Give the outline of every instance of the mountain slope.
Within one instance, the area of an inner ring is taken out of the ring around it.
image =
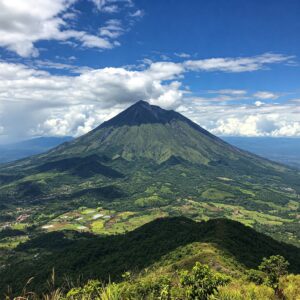
[[[268,163],[266,161],[242,151],[226,143],[175,111],[170,111],[164,110],[159,107],[151,105],[144,101],[139,101],[115,117],[101,125],[87,134],[79,138],[54,149],[42,157],[47,159],[61,156],[88,155],[92,154],[105,155],[112,159],[119,157],[127,160],[148,159],[158,163],[165,161],[174,156],[190,162],[200,164],[219,163],[223,160],[251,159],[270,168],[279,169],[278,165]]]
[[[58,216],[70,211],[77,215],[77,209],[82,206],[114,210],[110,220],[103,220],[104,229],[108,231],[118,225],[128,228],[143,224],[157,214],[153,209],[160,209],[159,216],[185,215],[198,220],[217,217],[226,217],[243,222],[278,238],[298,244],[300,240],[299,207],[300,173],[287,167],[267,160],[234,147],[226,143],[175,111],[167,111],[143,101],[139,101],[118,115],[85,135],[61,145],[46,153],[8,164],[0,167],[0,207],[3,216],[0,220],[0,224],[13,226],[18,225],[17,219],[25,210],[28,215],[24,227],[34,225],[37,229],[46,226],[63,228]],[[88,232],[94,229],[92,219],[81,225],[75,220],[65,220],[66,228],[84,226]],[[122,212],[126,213],[130,217],[122,218]],[[130,221],[132,215],[135,221]]]
[[[18,247],[15,253],[22,252],[22,258],[12,256],[8,262],[9,266],[3,270],[0,279],[0,286],[4,287],[10,282],[17,289],[22,287],[28,278],[34,277],[33,285],[40,290],[44,289],[44,285],[54,266],[57,283],[61,284],[66,274],[70,280],[82,276],[83,281],[93,278],[119,280],[125,271],[138,272],[145,268],[162,266],[169,267],[193,265],[195,259],[209,263],[216,267],[226,270],[231,273],[243,272],[247,268],[256,268],[263,258],[275,254],[283,255],[290,263],[290,271],[300,273],[300,249],[293,246],[278,242],[237,222],[223,219],[219,219],[197,223],[188,218],[174,218],[158,219],[124,235],[120,235],[108,237],[98,237],[71,232],[51,233],[45,234]]]

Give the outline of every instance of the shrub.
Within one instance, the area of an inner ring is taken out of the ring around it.
[[[253,283],[247,283],[239,282],[235,281],[226,286],[220,287],[218,291],[215,295],[210,298],[212,300],[249,300],[269,300],[276,299],[273,289],[264,285],[257,285]]]
[[[258,285],[263,283],[264,281],[264,273],[260,271],[254,269],[250,269],[249,271],[248,269],[247,276],[247,280],[252,282]]]
[[[267,277],[266,284],[273,288],[276,292],[278,292],[278,288],[279,280],[280,277],[286,275],[289,264],[289,262],[283,257],[279,255],[274,255],[267,258],[263,258],[263,260],[258,269],[265,273]]]
[[[211,295],[217,292],[219,286],[227,284],[229,281],[229,277],[213,272],[207,265],[202,265],[201,263],[197,262],[193,268],[191,272],[185,271],[180,272],[180,281],[181,285],[185,288],[186,299],[201,300],[206,300]]]
[[[291,275],[293,274],[285,276],[284,276],[280,278],[279,283],[279,289],[283,291],[284,295],[286,300],[300,300],[300,275]]]
[[[168,276],[162,275],[158,277],[147,277],[134,282],[127,282],[123,285],[124,297],[130,299],[169,299],[170,295],[171,286],[171,282]]]

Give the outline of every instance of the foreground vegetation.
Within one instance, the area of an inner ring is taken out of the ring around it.
[[[14,298],[6,293],[6,300],[14,299],[35,300],[41,299],[48,300],[123,300],[128,299],[137,300],[141,299],[174,300],[263,300],[295,300],[300,299],[300,275],[287,275],[287,270],[288,262],[281,256],[272,256],[269,258],[264,258],[258,270],[249,270],[240,279],[215,271],[207,265],[202,264],[198,262],[189,270],[180,269],[169,273],[166,268],[150,272],[146,270],[144,272],[134,276],[129,272],[124,273],[122,281],[118,283],[111,282],[105,283],[95,280],[90,280],[82,286],[69,288],[65,285],[57,288],[55,282],[55,274],[54,269],[52,274],[51,279],[48,283],[48,291],[40,295],[27,290],[30,283],[23,290],[20,296]]]
[[[20,292],[30,277],[34,278],[30,283],[31,290],[42,294],[47,288],[47,280],[54,267],[57,287],[64,286],[67,277],[68,283],[76,283],[80,286],[92,278],[96,278],[105,284],[110,281],[118,284],[123,281],[122,275],[126,272],[139,275],[132,278],[154,274],[159,271],[172,277],[178,270],[191,269],[196,262],[207,265],[216,271],[232,278],[240,278],[246,275],[249,269],[257,269],[263,258],[278,254],[286,258],[290,263],[287,270],[296,274],[300,273],[300,249],[296,247],[273,240],[273,239],[235,221],[219,219],[198,223],[186,218],[162,218],[153,221],[125,234],[102,237],[88,233],[80,233],[73,231],[52,232],[40,235],[21,244],[5,260],[0,271],[0,285],[3,294],[9,285],[16,292]]]

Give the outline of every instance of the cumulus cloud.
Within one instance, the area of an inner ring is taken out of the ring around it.
[[[270,116],[265,117],[261,115],[249,115],[241,118],[239,117],[230,117],[226,119],[218,120],[216,123],[216,127],[212,131],[217,134],[222,135],[232,135],[237,136],[241,135],[250,136],[260,136],[269,134],[278,129],[277,125],[278,126]]]
[[[157,63],[150,66],[146,70],[135,71],[122,68],[107,68],[92,70],[87,70],[76,76],[55,76],[45,71],[36,70],[23,65],[0,62],[0,126],[4,127],[5,134],[12,134],[24,135],[28,134],[59,135],[69,134],[74,135],[83,134],[112,115],[108,112],[115,113],[138,100],[144,99],[167,108],[175,108],[181,100],[183,94],[180,83],[174,80],[182,68],[170,63]]]
[[[216,122],[216,127],[211,131],[214,133],[219,135],[232,136],[270,136],[274,137],[285,136],[300,136],[300,122],[295,120],[287,120],[285,115],[284,117],[276,115],[268,114],[270,115],[258,115],[250,115],[242,117],[236,117],[220,120]],[[288,116],[288,112],[286,115]]]
[[[48,61],[38,61],[38,68],[0,61],[0,124],[2,135],[16,136],[37,135],[72,135],[77,136],[85,133],[135,102],[142,99],[169,109],[177,109],[207,129],[218,135],[248,135],[259,136],[300,135],[299,126],[300,107],[296,101],[292,102],[267,104],[260,100],[253,103],[239,101],[229,102],[234,99],[248,99],[247,91],[239,89],[225,89],[214,91],[207,91],[208,97],[192,97],[192,91],[186,90],[182,82],[183,76],[188,70],[185,63],[163,62],[149,62],[141,68],[110,67],[97,69],[82,68],[78,71],[67,64],[52,64]],[[52,68],[69,68],[73,74],[67,75],[53,75],[47,70]],[[211,97],[211,92],[216,94]]]
[[[187,100],[179,109],[196,122],[200,124],[208,130],[217,135],[232,136],[271,136],[275,137],[280,136],[300,136],[299,126],[300,124],[300,107],[296,105],[292,105],[288,103],[282,104],[262,104],[256,105],[259,103],[249,104],[236,104],[226,105],[226,106],[203,102],[197,98]]]
[[[84,47],[103,49],[110,49],[119,45],[119,43],[111,40],[119,36],[122,32],[121,26],[114,21],[109,21],[105,27],[100,30],[101,35],[96,35],[84,30],[74,29],[71,25],[71,21],[75,20],[77,15],[71,11],[72,5],[79,0],[2,0],[0,3],[0,46],[14,52],[23,57],[35,57],[39,55],[39,51],[35,44],[39,41],[44,40],[56,40],[61,42],[76,43]],[[108,4],[117,1],[92,0],[100,10],[109,10],[116,6],[116,3],[112,5]]]

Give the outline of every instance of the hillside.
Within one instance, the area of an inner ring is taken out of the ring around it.
[[[227,217],[244,223],[279,239],[299,245],[300,238],[299,209],[300,177],[299,172],[282,165],[272,162],[232,146],[211,134],[179,113],[162,109],[140,101],[83,136],[63,144],[45,153],[4,165],[0,167],[0,226],[24,230],[27,237],[29,229],[37,232],[70,229],[105,234],[109,234],[133,229],[158,217],[183,215],[198,220],[220,217]],[[83,213],[89,209],[95,214]]]
[[[62,284],[66,275],[69,280],[75,280],[81,277],[83,282],[95,278],[105,280],[121,280],[121,275],[126,271],[137,273],[146,268],[153,271],[162,268],[169,270],[189,268],[197,261],[209,264],[215,269],[236,277],[244,273],[246,269],[257,267],[263,258],[275,254],[279,254],[285,257],[290,263],[290,271],[300,273],[300,249],[293,246],[278,242],[237,222],[223,219],[218,219],[198,223],[186,218],[180,217],[158,219],[126,234],[107,237],[101,237],[73,232],[57,232],[44,234],[25,243],[16,248],[15,254],[7,261],[8,267],[2,268],[0,279],[0,286],[4,287],[9,283],[15,290],[20,290],[31,276],[35,277],[30,286],[35,290],[44,291],[46,282],[53,268],[55,268],[56,280],[58,285]]]

